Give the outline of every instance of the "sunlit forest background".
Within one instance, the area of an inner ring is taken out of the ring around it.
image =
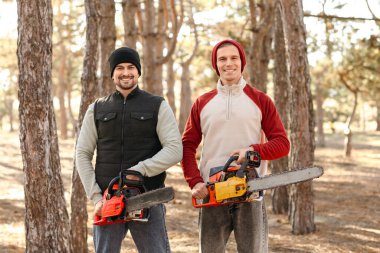
[[[319,141],[323,141],[323,132],[344,132],[348,121],[352,118],[352,127],[357,131],[380,130],[379,33],[379,1],[362,1],[320,1],[304,1],[305,21],[307,32],[307,40],[313,98],[316,111],[315,117],[318,122],[318,133]],[[192,98],[214,87],[217,77],[211,68],[210,54],[213,45],[222,38],[233,38],[245,45],[246,54],[250,54],[252,39],[252,32],[249,26],[250,20],[248,1],[224,1],[184,1],[184,10],[182,24],[175,39],[177,44],[170,60],[163,65],[162,88],[157,90],[170,99],[179,119],[181,100],[181,75],[183,65],[195,50],[195,54],[189,65],[189,76]],[[53,0],[53,62],[52,77],[54,104],[60,139],[75,135],[74,126],[78,118],[85,39],[85,13],[83,1],[65,1]],[[0,128],[9,131],[18,131],[18,114],[17,89],[18,73],[16,52],[17,42],[17,8],[16,1],[2,0],[0,4],[0,56]],[[115,47],[126,46],[123,24],[123,0],[115,3]],[[273,65],[272,61],[274,52],[270,50],[266,60],[269,61],[267,86],[268,92],[273,97],[272,75]],[[144,58],[141,41],[137,40],[136,46],[142,56],[144,65]],[[173,35],[170,31],[163,31],[168,39]],[[168,52],[164,45],[162,55]],[[149,69],[142,75],[151,75]],[[140,80],[141,84],[144,88],[144,81]]]
[[[309,182],[266,191],[265,197],[268,211],[270,252],[378,252],[380,229],[380,175],[378,165],[380,150],[380,2],[376,0],[241,0],[234,1],[216,0],[209,1],[193,0],[0,0],[0,170],[0,252],[92,252],[92,218],[93,204],[87,200],[77,173],[74,158],[76,138],[88,105],[98,97],[104,96],[116,90],[109,74],[108,57],[114,49],[123,46],[135,48],[140,54],[142,62],[142,75],[139,79],[139,86],[143,89],[165,98],[175,113],[179,128],[182,133],[194,99],[203,93],[215,88],[218,78],[211,66],[211,50],[218,41],[228,38],[236,40],[243,45],[247,58],[247,63],[243,75],[248,84],[266,93],[273,99],[288,132],[292,150],[288,157],[270,162],[269,172],[274,173],[315,164],[323,166],[325,173],[321,178]],[[176,199],[167,204],[167,225],[172,252],[198,252],[197,209],[192,207],[190,190],[183,178],[180,165],[168,169],[167,185],[174,186]],[[136,252],[132,240],[124,240],[122,252]],[[234,241],[230,239],[226,252],[236,252]]]

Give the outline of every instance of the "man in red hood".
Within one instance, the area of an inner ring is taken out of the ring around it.
[[[215,45],[212,52],[212,66],[219,77],[217,88],[200,96],[194,103],[183,134],[183,159],[181,163],[185,178],[192,190],[193,197],[200,200],[206,198],[208,194],[206,186],[211,168],[223,165],[231,155],[240,155],[236,163],[241,164],[247,150],[258,151],[262,159],[261,165],[258,169],[259,176],[265,176],[267,168],[267,161],[281,158],[289,153],[290,145],[283,125],[274,104],[269,96],[247,84],[242,75],[246,62],[245,54],[241,45],[233,40],[223,40]],[[251,202],[238,204],[202,208],[200,212],[199,226],[200,232],[200,252],[207,253],[213,252],[217,253],[224,252],[227,241],[232,231],[234,232],[238,252],[268,252],[268,229],[264,199],[260,197]],[[203,137],[203,145],[201,159],[198,166],[195,153]],[[262,141],[266,138],[267,142]]]

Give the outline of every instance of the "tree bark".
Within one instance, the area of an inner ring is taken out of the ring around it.
[[[19,72],[19,88],[18,97],[20,102],[19,107],[20,129],[20,140],[25,178],[24,188],[25,192],[25,208],[26,252],[71,252],[69,223],[68,222],[69,217],[66,208],[63,185],[60,173],[61,172],[57,132],[52,100],[51,88],[52,84],[51,78],[52,60],[52,19],[53,15],[51,1],[45,0],[36,1],[32,4],[26,0],[18,0],[18,35],[17,52]]]
[[[291,102],[290,108],[291,116],[291,141],[292,145],[291,154],[291,168],[295,169],[313,165],[314,160],[314,151],[315,147],[314,136],[313,106],[310,88],[310,77],[307,57],[306,34],[303,21],[302,0],[283,0],[284,11],[285,15],[285,23],[289,54],[290,64]],[[291,186],[290,195],[289,216],[292,227],[292,233],[297,234],[307,234],[315,231],[316,227],[314,221],[314,205],[312,187],[312,181],[310,181]]]
[[[259,21],[256,21],[258,16],[257,5],[255,0],[249,0],[249,2],[252,30],[251,46],[250,47],[249,53],[250,69],[249,67],[250,84],[260,90],[266,93],[268,66],[270,55],[271,46],[272,38],[272,29],[274,17],[274,0],[264,1],[260,4],[261,7],[260,14],[261,12]]]
[[[376,131],[380,131],[380,100],[377,100],[376,103],[377,113],[376,122],[377,124]]]
[[[137,28],[135,20],[135,18],[138,6],[138,1],[136,0],[123,0],[122,3],[123,14],[124,36],[124,42],[126,46],[131,48],[136,49],[136,44],[138,35],[137,32]]]
[[[60,137],[64,140],[66,140],[68,136],[68,129],[67,125],[68,123],[66,109],[65,101],[66,85],[67,80],[68,82],[67,73],[67,52],[65,44],[65,40],[63,35],[64,27],[62,23],[63,17],[61,10],[62,1],[60,0],[57,4],[58,9],[57,14],[57,29],[59,32],[57,33],[59,46],[59,50],[58,71],[58,78],[56,92],[56,96],[59,102],[59,113],[58,122],[59,126],[58,130],[60,131]]]
[[[352,136],[351,125],[355,117],[357,105],[358,103],[358,95],[360,91],[360,88],[354,85],[350,85],[348,80],[349,80],[348,74],[349,74],[348,70],[344,70],[346,71],[342,71],[338,72],[339,78],[340,80],[343,84],[354,96],[354,102],[352,111],[350,117],[347,119],[346,128],[344,132],[345,136],[345,143],[344,150],[346,158],[351,156],[352,146]]]
[[[323,125],[324,121],[324,117],[323,100],[324,100],[323,95],[323,90],[321,82],[320,84],[320,80],[317,76],[316,79],[316,93],[315,95],[316,99],[316,103],[317,111],[316,109],[317,118],[316,116],[317,124],[317,145],[320,147],[325,147],[325,137]]]
[[[289,81],[289,75],[287,49],[285,41],[283,14],[283,6],[281,5],[281,1],[276,1],[275,14],[274,53],[274,78],[275,104],[286,130],[289,130],[289,94],[290,90]],[[288,187],[287,186],[276,188],[271,191],[272,203],[272,209],[275,214],[283,214],[288,212],[288,203],[289,196],[288,191]],[[289,164],[289,158],[287,156],[280,159],[270,162],[271,173],[280,173],[288,170]]]
[[[77,133],[79,133],[85,113],[88,107],[95,99],[97,84],[97,79],[96,75],[98,58],[98,42],[99,18],[97,14],[96,7],[99,1],[93,0],[85,0],[86,21],[87,25],[86,32],[86,43],[85,54],[83,64],[83,70],[81,80],[82,87],[81,94],[81,101],[78,122],[78,126]],[[73,238],[72,241],[74,252],[83,253],[88,253],[87,242],[87,223],[88,217],[86,205],[87,201],[85,192],[77,171],[76,164],[74,158],[74,168],[72,176],[71,212],[71,229]]]
[[[115,90],[115,86],[112,80],[108,61],[110,54],[114,51],[115,47],[116,38],[115,17],[115,4],[113,0],[100,0],[100,6],[99,10],[100,20],[99,27],[100,49],[100,68],[101,72],[100,75],[100,79],[98,83],[98,87],[99,95],[103,96],[107,95],[111,93]]]
[[[190,113],[192,104],[191,96],[192,92],[191,93],[190,78],[190,69],[189,71],[190,64],[180,64],[182,65],[181,86],[181,104],[180,108],[179,125],[179,129],[181,134],[183,133],[186,123],[188,117]]]
[[[179,129],[182,135],[184,130],[186,123],[188,117],[190,113],[192,104],[192,94],[190,82],[190,67],[191,63],[198,51],[199,44],[199,40],[197,26],[194,21],[193,17],[193,13],[191,8],[189,8],[189,15],[188,13],[189,20],[188,25],[193,28],[194,34],[195,46],[194,44],[193,50],[190,56],[185,60],[181,64],[182,69],[181,82],[181,97],[179,121]],[[192,6],[191,1],[189,1],[189,5]]]
[[[6,111],[7,116],[8,114],[9,120],[9,124],[10,126],[9,131],[12,132],[14,131],[14,127],[13,125],[14,119],[13,106],[14,100],[15,100],[13,96],[8,96],[4,98],[4,104]],[[0,116],[0,122],[1,120],[2,116],[1,118]]]
[[[176,114],[175,95],[174,86],[175,88],[175,74],[173,64],[174,66],[174,60],[171,56],[170,58],[166,65],[167,71],[167,88],[166,97],[171,108],[174,114],[175,116]]]
[[[142,35],[143,53],[143,59],[144,63],[143,70],[143,77],[144,89],[151,93],[163,96],[162,71],[162,66],[167,62],[174,52],[177,41],[177,36],[183,20],[183,11],[178,17],[174,0],[167,1],[160,0],[157,10],[153,1],[148,1],[144,2],[144,12],[140,3],[138,15],[140,34]],[[167,52],[165,56],[163,55],[164,51],[164,42],[167,37],[170,42],[167,48]],[[181,11],[183,8],[183,1],[180,1]],[[168,28],[170,19],[171,26],[170,31]]]

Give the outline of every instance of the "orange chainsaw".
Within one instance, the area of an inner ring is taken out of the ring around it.
[[[101,216],[95,214],[94,221],[94,225],[106,225],[124,222],[128,222],[132,220],[147,221],[149,217],[149,208],[158,204],[168,202],[174,198],[174,191],[172,187],[165,187],[150,191],[147,191],[144,185],[144,180],[142,174],[136,171],[126,170],[117,177],[113,178],[109,184],[108,188],[105,191],[102,200],[103,201],[102,214]],[[134,175],[138,177],[138,180],[130,180],[126,179],[126,175]]]
[[[247,151],[243,163],[239,166],[232,166],[231,163],[237,160],[239,156],[231,156],[224,166],[219,166],[210,169],[209,180],[206,185],[209,193],[208,197],[202,200],[198,200],[192,196],[192,203],[194,207],[198,208],[234,204],[254,201],[262,198],[264,190],[278,187],[310,180],[319,177],[323,174],[323,168],[316,166],[304,168],[298,170],[286,171],[281,173],[260,177],[256,169],[260,167],[261,161],[259,153],[255,151]]]

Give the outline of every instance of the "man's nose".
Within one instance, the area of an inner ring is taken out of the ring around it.
[[[124,68],[122,72],[123,75],[127,75],[131,72],[127,69],[129,68]]]

